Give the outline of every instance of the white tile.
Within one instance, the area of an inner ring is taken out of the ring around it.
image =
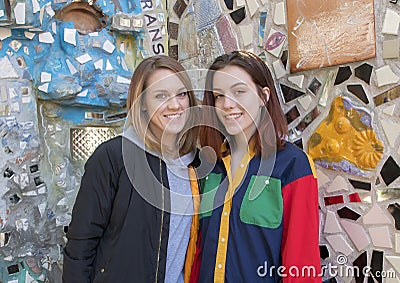
[[[25,24],[25,3],[20,2],[18,3],[17,3],[14,9],[14,14],[16,22],[16,24]]]
[[[364,225],[372,225],[376,224],[379,225],[392,224],[391,220],[384,212],[379,206],[379,205],[375,203],[372,207],[370,211],[363,216],[362,219]]]
[[[395,269],[398,272],[400,272],[400,257],[396,256],[385,256],[385,257],[391,264]]]
[[[108,59],[107,58],[106,65],[106,70],[113,70],[113,67]]]
[[[393,116],[394,115],[394,111],[396,107],[396,104],[392,104],[394,105],[389,106],[385,108],[384,108],[382,112],[390,116]]]
[[[383,59],[387,59],[398,58],[399,56],[399,39],[394,39],[392,40],[384,40],[382,43],[382,55]]]
[[[246,25],[240,26],[239,27],[242,37],[244,47],[245,46],[247,46],[251,44],[253,40],[253,26],[250,24]]]
[[[377,80],[377,86],[379,87],[390,84],[395,83],[399,81],[399,77],[392,71],[389,65],[385,65],[385,66],[375,70],[375,72]]]
[[[64,41],[75,46],[76,46],[76,29],[66,28],[64,28]]]
[[[25,283],[29,283],[38,282],[28,273],[30,272],[25,271],[26,276],[25,279]]]
[[[117,79],[117,83],[127,84],[129,85],[131,81],[131,80],[121,76],[118,76]]]
[[[25,37],[27,37],[29,39],[33,39],[33,38],[35,35],[35,33],[30,33],[32,32],[25,31],[24,33]]]
[[[110,54],[112,54],[115,49],[114,43],[113,45],[108,39],[104,42],[102,49],[103,47],[103,50],[109,53]]]
[[[53,9],[52,8],[51,3],[47,3],[45,6],[46,11],[47,13],[50,17],[51,19],[55,14],[55,13]]]
[[[120,45],[120,52],[124,54],[125,54],[125,45],[123,41]]]
[[[382,33],[386,34],[397,35],[398,35],[398,29],[400,21],[400,17],[398,13],[397,15],[397,12],[391,9],[386,9],[386,12],[385,17],[383,22]]]
[[[89,33],[89,36],[92,37],[98,37],[99,35],[99,33],[97,32],[93,32]]]
[[[259,5],[257,1],[258,0],[246,0],[250,14],[250,17],[254,17],[253,16],[257,11],[259,7]]]
[[[285,17],[286,15],[284,2],[280,2],[276,4],[275,7],[274,19],[273,20],[276,25],[285,25],[286,23],[286,19]]]
[[[286,35],[285,35],[281,32],[278,33],[282,34],[279,36],[284,36],[284,41],[283,39],[280,45],[279,45],[275,48],[271,50],[265,50],[268,52],[278,58],[279,58],[281,51],[286,40]],[[277,33],[278,31],[272,28],[271,29],[267,38],[267,43],[268,41],[268,40],[273,34]]]
[[[41,72],[41,83],[51,82],[49,81],[51,81],[51,77],[52,77],[50,73],[45,72]]]
[[[392,248],[392,244],[389,231],[388,226],[383,226],[381,227],[372,227],[368,229],[372,242],[372,244],[376,247],[388,248]]]
[[[290,76],[289,75],[288,80],[300,88],[302,88],[303,87],[304,75],[299,75],[297,76]]]
[[[85,90],[84,90],[76,95],[78,97],[87,97],[88,91],[88,89],[87,89]]]
[[[9,37],[11,37],[12,33],[11,34],[11,29],[7,28],[4,28],[0,27],[0,40],[3,40]]]
[[[102,70],[103,68],[103,59],[101,59],[97,61],[94,63],[95,68],[98,69]]]
[[[384,282],[387,283],[400,283],[400,281],[397,276],[394,269],[392,268],[391,268],[386,271],[387,274],[390,274],[390,276],[387,276]]]
[[[343,235],[339,234],[340,235],[330,235],[325,237],[328,242],[337,253],[341,253],[345,255],[346,256],[350,255],[353,251],[353,250],[349,244],[346,241]]]
[[[15,70],[14,66],[11,63],[7,56],[0,58],[0,67],[1,65],[0,72],[0,79],[8,79],[19,78],[18,74]]]
[[[80,56],[76,58],[75,58],[80,64],[84,64],[92,60],[91,56],[89,54],[85,54]]]
[[[73,74],[77,73],[77,69],[75,67],[68,58],[67,60],[66,58],[66,62],[71,75],[75,75]]]
[[[48,92],[49,83],[45,83],[45,84],[39,86],[38,89],[46,93]]]
[[[43,32],[45,33],[40,33],[39,36],[39,42],[46,43],[54,43],[54,39],[50,32]]]
[[[328,210],[326,215],[324,227],[324,233],[331,233],[329,234],[336,233],[343,232],[343,231],[334,212]]]
[[[282,60],[277,60],[273,62],[273,68],[275,73],[276,79],[279,79],[285,76],[286,75],[286,71],[281,61]]]
[[[336,176],[332,183],[329,186],[326,190],[329,193],[336,192],[342,190],[348,190],[346,179],[339,175],[337,176]]]
[[[318,186],[321,187],[327,183],[331,181],[330,180],[329,177],[325,174],[320,169],[316,169],[317,178],[318,182]]]
[[[400,233],[395,233],[395,252],[400,254]]]
[[[52,22],[51,26],[52,28],[52,32],[55,34],[57,34],[57,23],[56,22]]]
[[[40,11],[40,6],[37,0],[32,0],[33,12],[34,14]]]
[[[367,247],[370,243],[369,239],[363,226],[348,220],[342,219],[341,218],[340,223],[356,247],[358,251],[360,251]]]
[[[246,2],[244,1],[246,0],[236,0],[237,6],[240,7],[244,6]]]
[[[389,120],[385,119],[380,119],[381,124],[387,138],[391,147],[393,147],[395,146],[395,142],[398,137],[400,133],[400,123],[395,123]]]
[[[298,101],[304,110],[308,110],[309,107],[313,100],[312,99],[310,96],[311,95],[307,95],[305,96],[304,96],[298,99]]]
[[[4,10],[0,10],[0,17],[3,17],[4,15]]]

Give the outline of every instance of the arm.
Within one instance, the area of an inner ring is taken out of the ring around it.
[[[118,174],[114,171],[106,144],[103,144],[94,152],[85,165],[85,172],[82,178],[80,187],[72,213],[72,219],[67,234],[68,241],[64,250],[63,275],[63,283],[77,283],[90,282],[90,278],[98,244],[101,237],[108,224],[111,212],[117,181]]]
[[[308,283],[321,282],[321,274],[319,248],[319,224],[318,201],[318,187],[316,177],[312,174],[297,179],[285,186],[282,190],[284,209],[283,219],[284,224],[281,251],[282,255],[282,265],[286,267],[285,273],[288,277],[283,277],[283,283],[296,282],[304,282]],[[292,272],[289,271],[292,266]],[[314,166],[312,164],[307,166]],[[294,275],[298,273],[299,276]]]

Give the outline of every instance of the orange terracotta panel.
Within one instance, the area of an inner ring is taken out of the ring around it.
[[[336,65],[373,58],[376,54],[376,47],[374,9],[374,4],[373,0],[359,0],[355,1],[337,0],[287,0],[288,37],[289,43],[289,49],[290,71],[294,72]]]

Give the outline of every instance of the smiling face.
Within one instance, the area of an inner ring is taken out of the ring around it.
[[[261,111],[261,106],[264,105],[258,94],[257,86],[253,81],[250,75],[242,68],[234,65],[229,65],[215,72],[213,79],[213,86],[212,88],[214,97],[217,116],[229,135],[237,137],[244,133],[248,141],[254,133],[256,129],[256,124],[259,119]],[[269,89],[264,87],[263,92],[267,91],[269,95]]]
[[[146,111],[149,118],[150,118],[149,127],[150,131],[161,141],[175,141],[178,135],[184,127],[188,114],[186,110],[189,108],[189,97],[187,93],[187,89],[180,79],[173,71],[166,69],[158,69],[151,74],[147,79],[145,92],[142,103],[142,111]]]

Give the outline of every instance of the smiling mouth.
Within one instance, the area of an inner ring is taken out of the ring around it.
[[[232,113],[234,114],[225,115],[225,118],[228,120],[235,120],[243,116],[243,113]]]
[[[172,114],[165,115],[163,116],[169,119],[177,119],[181,117],[182,115],[182,113],[176,113]]]

